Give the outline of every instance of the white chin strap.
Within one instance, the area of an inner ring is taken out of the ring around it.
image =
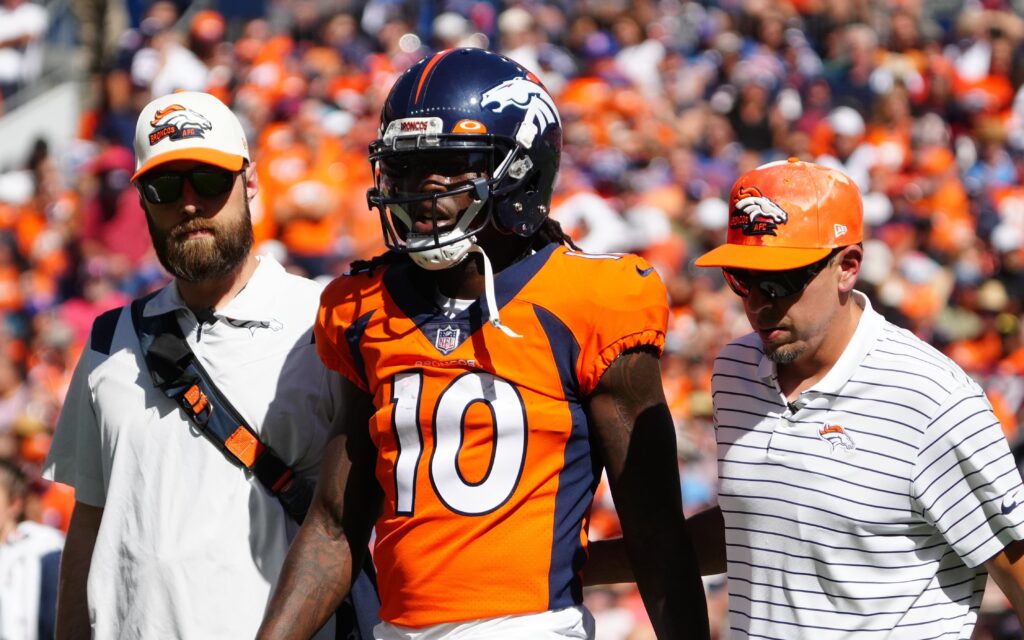
[[[494,327],[500,330],[506,335],[512,338],[522,338],[523,336],[501,323],[500,318],[499,311],[494,290],[494,282],[492,266],[484,250],[475,244],[471,244],[466,253],[478,253],[481,255],[484,267],[485,287],[485,299],[487,303],[489,312],[489,323]]]
[[[419,267],[432,271],[447,269],[460,263],[472,252],[480,254],[483,259],[485,283],[485,297],[488,307],[490,324],[511,338],[522,338],[522,336],[501,323],[494,288],[494,280],[492,266],[485,252],[475,242],[475,236],[470,235],[450,244],[438,247],[433,234],[410,234],[406,238],[406,245],[409,251],[409,257]],[[438,239],[442,244],[450,238],[466,234],[486,200],[475,200],[466,210],[456,225],[448,231],[438,234]],[[393,207],[401,214],[407,224],[411,227],[411,221],[406,213],[397,207]]]
[[[417,235],[409,234],[406,241],[407,246],[410,250],[409,256],[414,263],[421,268],[433,271],[446,269],[456,265],[464,260],[473,244],[473,236],[466,237],[454,243],[439,247],[434,247],[434,235]],[[442,242],[454,232],[438,234]],[[417,250],[417,246],[428,246],[433,248]]]
[[[486,200],[474,200],[451,229],[438,234],[438,242],[444,246],[438,247],[433,234],[421,234],[409,233],[406,238],[406,244],[410,257],[415,264],[424,269],[433,271],[446,269],[454,266],[464,260],[475,241],[474,237],[465,235],[484,204]],[[413,222],[405,211],[398,207],[391,206],[411,228]],[[452,244],[445,244],[448,239],[459,236],[466,236]]]

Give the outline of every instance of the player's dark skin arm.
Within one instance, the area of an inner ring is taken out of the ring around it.
[[[605,465],[624,536],[626,552],[647,610],[658,637],[666,639],[709,638],[709,627],[704,590],[682,510],[673,423],[663,394],[658,357],[652,350],[638,349],[622,353],[606,371],[588,402],[587,414]]]
[[[727,569],[724,530],[724,521],[719,507],[715,506],[686,518],[687,529],[689,533],[701,574],[705,576],[725,573]],[[622,537],[590,542],[588,560],[584,570],[583,581],[585,586],[629,582],[635,581]]]
[[[1018,540],[1010,543],[1001,551],[985,563],[985,568],[1011,604],[1020,621],[1024,622],[1024,541]]]
[[[326,447],[316,491],[308,514],[290,549],[257,637],[262,640],[274,640],[286,638],[309,639],[321,628],[348,593],[366,550],[371,530],[381,505],[382,493],[374,475],[376,451],[369,437],[367,423],[373,410],[371,398],[344,379],[340,402],[343,412]]]
[[[58,599],[56,629],[55,635],[58,640],[70,640],[87,639],[91,637],[91,628],[87,598],[87,581],[96,538],[103,514],[103,508],[76,502],[73,510],[60,565],[58,584]]]

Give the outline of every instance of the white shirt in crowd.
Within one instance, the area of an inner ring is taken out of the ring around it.
[[[4,640],[38,640],[41,616],[48,616],[52,623],[54,612],[40,613],[43,578],[43,559],[50,555],[55,561],[63,548],[64,536],[60,531],[52,527],[24,520],[15,529],[4,543],[0,543],[0,637]],[[47,606],[53,606],[57,603],[54,598]]]
[[[7,42],[25,38],[29,41],[23,46],[0,47],[0,83],[15,83],[29,81],[37,77],[42,70],[42,49],[39,41],[45,34],[48,24],[48,14],[43,6],[30,2],[23,2],[11,8],[0,6],[0,42]]]

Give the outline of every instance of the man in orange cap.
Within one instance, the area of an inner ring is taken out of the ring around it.
[[[727,284],[740,296],[753,332],[730,343],[716,358],[713,377],[714,416],[719,450],[720,505],[692,519],[704,573],[729,571],[731,628],[742,637],[858,637],[871,633],[900,638],[970,637],[989,572],[1024,619],[1024,486],[984,391],[955,364],[918,338],[886,321],[854,287],[863,257],[862,203],[858,189],[842,172],[793,159],[764,165],[741,176],[731,191],[728,241],[695,261],[698,266],[722,268]]]

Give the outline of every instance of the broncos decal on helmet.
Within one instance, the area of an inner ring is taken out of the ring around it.
[[[560,124],[560,119],[552,99],[539,83],[524,77],[516,77],[505,81],[483,92],[481,99],[481,106],[498,113],[503,112],[507,107],[514,106],[525,111],[523,122],[516,135],[516,140],[526,148],[532,148],[536,136],[553,124]]]

